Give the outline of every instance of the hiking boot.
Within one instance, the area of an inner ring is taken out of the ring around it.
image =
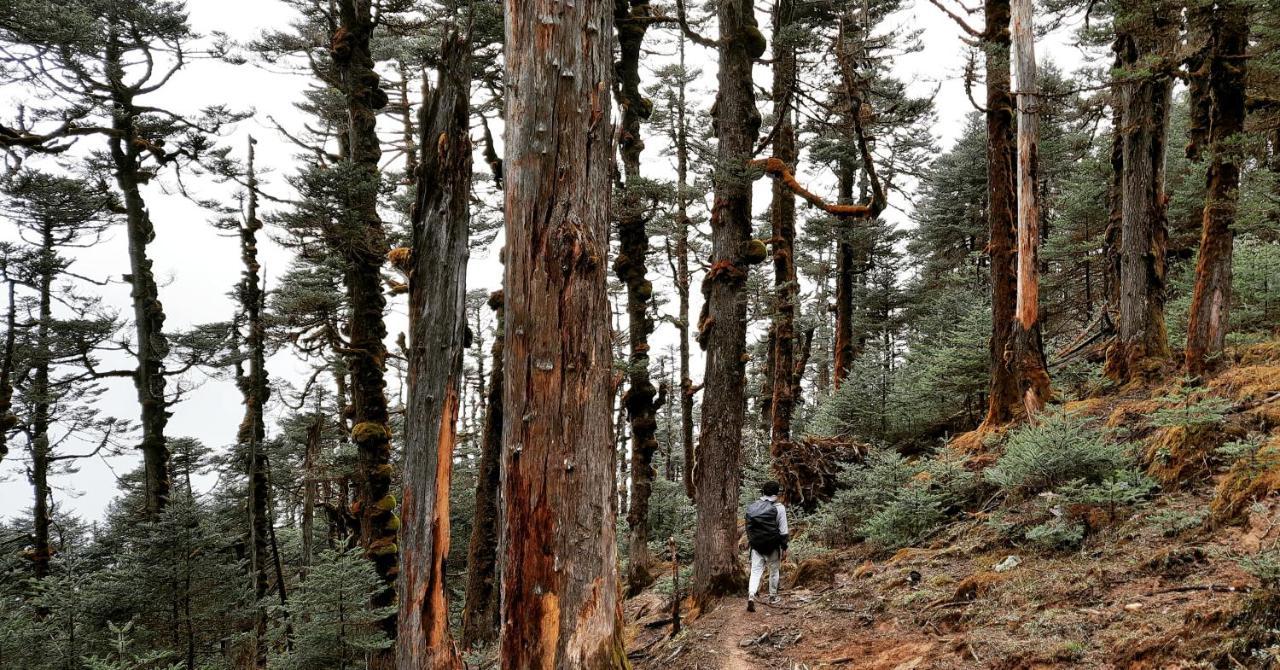
[[[776,605],[780,604],[781,600],[778,595],[775,594],[770,596],[768,602],[772,605]]]
[[[747,612],[754,612],[756,611],[755,607],[755,603],[753,599],[748,599],[747,608]]]

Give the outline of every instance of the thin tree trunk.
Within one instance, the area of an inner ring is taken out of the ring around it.
[[[136,113],[131,95],[118,92],[114,99],[113,128],[115,132],[108,144],[115,171],[116,182],[123,195],[130,269],[127,279],[131,286],[137,367],[134,380],[140,407],[141,450],[143,455],[144,477],[144,510],[147,519],[156,520],[168,503],[170,494],[169,452],[165,435],[170,403],[165,394],[165,360],[169,352],[168,338],[164,330],[165,317],[147,248],[156,235],[140,188],[140,167],[142,147],[147,144],[137,136]],[[112,66],[122,70],[119,53],[114,53]]]
[[[1050,397],[1050,382],[1042,342],[1038,308],[1040,224],[1040,210],[1038,202],[1038,127],[1039,104],[1034,44],[1032,0],[1013,0],[1012,14],[1013,38],[1016,48],[1015,70],[1018,88],[1017,127],[1017,186],[1018,190],[1016,307],[1012,338],[1016,360],[1015,365],[1021,398],[1028,418],[1033,418],[1043,409]]]
[[[1165,159],[1173,81],[1162,61],[1172,58],[1178,32],[1178,14],[1170,3],[1161,1],[1154,5],[1123,9],[1116,19],[1116,53],[1122,76],[1119,93],[1122,162],[1121,185],[1122,219],[1119,244],[1119,310],[1118,339],[1107,352],[1106,373],[1113,379],[1124,382],[1148,378],[1157,373],[1170,355],[1164,316],[1166,286],[1167,196],[1164,189]]]
[[[679,301],[679,328],[681,442],[683,458],[682,478],[686,495],[691,501],[696,498],[693,474],[695,463],[694,421],[693,413],[695,388],[691,377],[690,311],[691,277],[689,265],[689,248],[690,220],[688,214],[688,143],[685,110],[686,83],[683,76],[685,64],[685,39],[682,33],[679,39],[679,62],[682,75],[677,94],[677,107],[675,111],[675,148],[677,163],[676,282]]]
[[[474,516],[467,556],[467,578],[461,638],[462,646],[469,649],[486,645],[496,640],[499,626],[499,584],[498,563],[499,501],[501,490],[500,468],[502,456],[504,375],[503,367],[504,333],[503,292],[497,291],[490,296],[489,305],[495,312],[497,322],[492,350],[492,364],[487,390],[486,410],[477,473]]]
[[[852,237],[854,221],[841,217],[836,220],[837,232],[836,255],[835,318],[832,384],[837,391],[845,380],[858,353],[855,349],[853,334],[854,293],[854,278],[856,262]],[[842,204],[852,203],[855,171],[853,165],[846,161],[841,161],[838,170],[838,202]]]
[[[237,293],[245,329],[244,343],[248,364],[248,374],[242,374],[243,363],[237,365],[237,382],[245,407],[244,417],[238,429],[237,440],[245,454],[248,483],[249,561],[255,599],[255,667],[265,668],[267,660],[267,614],[264,601],[268,591],[268,569],[267,562],[270,519],[268,513],[269,488],[266,456],[262,445],[265,435],[264,410],[269,392],[265,360],[265,329],[261,315],[264,295],[259,279],[260,267],[257,256],[257,232],[263,226],[257,215],[258,197],[254,158],[254,140],[250,136],[248,149],[247,206],[243,222],[239,228],[243,269]]]
[[[48,478],[51,461],[50,446],[50,410],[53,400],[50,386],[52,302],[52,288],[57,259],[54,247],[53,229],[46,223],[42,232],[38,304],[38,320],[36,326],[31,394],[33,399],[31,423],[32,463],[30,479],[33,487],[33,550],[30,555],[33,565],[33,574],[36,579],[43,579],[49,575],[52,550],[50,539],[51,514],[49,506],[51,494]]]
[[[314,420],[308,428],[304,456],[304,472],[303,505],[301,525],[302,540],[301,563],[304,573],[313,564],[314,554],[314,528],[315,506],[318,493],[318,485],[320,452],[324,423],[319,399],[317,399]]]
[[[506,377],[503,465],[501,667],[509,669],[627,668],[618,591],[610,398],[612,361],[607,280],[611,148],[612,4],[598,0],[580,0],[573,4],[536,0],[505,5],[506,120],[505,195],[506,252],[505,297],[507,332],[504,355]]]
[[[1213,356],[1222,352],[1228,330],[1231,298],[1233,226],[1237,205],[1240,174],[1236,149],[1232,145],[1244,128],[1245,112],[1246,55],[1249,37],[1249,4],[1241,2],[1200,3],[1195,5],[1189,16],[1199,51],[1191,64],[1192,140],[1187,153],[1198,158],[1200,145],[1208,141],[1210,162],[1206,175],[1207,186],[1202,231],[1189,319],[1185,356],[1188,374],[1201,374],[1207,369]]]
[[[450,535],[449,497],[466,339],[466,279],[472,150],[469,134],[470,49],[468,36],[452,32],[443,42],[437,89],[425,102],[421,127],[422,161],[417,168],[416,199],[412,214],[412,269],[409,274],[410,298],[409,396],[405,421],[403,565],[399,581],[399,633],[397,637],[397,666],[401,668],[447,669],[463,667],[451,636],[444,582]]]
[[[797,336],[795,326],[799,289],[794,256],[796,229],[795,195],[776,179],[771,186],[772,205],[770,210],[775,296],[775,309],[773,323],[774,347],[772,355],[772,367],[768,372],[772,380],[772,395],[769,407],[770,452],[775,461],[790,441],[798,385],[793,383],[796,362],[795,357]],[[772,96],[778,129],[773,144],[773,155],[789,165],[795,165],[798,157],[791,105],[797,74],[795,47],[785,43],[780,46],[776,38],[773,44],[773,71]],[[778,0],[774,8],[773,33],[777,35],[788,31],[794,18],[795,0]]]
[[[714,180],[715,195],[711,215],[711,266],[702,284],[706,307],[698,338],[706,353],[701,433],[694,473],[697,507],[693,595],[698,603],[708,609],[716,597],[741,591],[746,581],[737,551],[738,498],[745,405],[746,280],[750,264],[765,255],[751,250],[751,182],[747,167],[761,122],[752,85],[752,63],[763,53],[765,45],[754,16],[751,0],[726,0],[718,4],[720,38],[716,130],[718,141]]]
[[[376,24],[373,0],[338,0],[339,29],[334,33],[330,53],[340,81],[347,112],[346,140],[350,152],[346,155],[357,181],[347,186],[345,224],[334,242],[344,261],[344,274],[349,310],[347,364],[351,377],[352,438],[357,448],[356,482],[358,489],[358,541],[386,586],[372,600],[375,608],[395,605],[398,564],[396,501],[390,491],[392,478],[390,430],[385,387],[385,299],[382,293],[381,270],[388,246],[378,211],[378,183],[381,148],[376,129],[376,114],[389,100],[381,89],[369,46]],[[391,649],[373,651],[370,669],[377,670],[393,667],[395,652]],[[393,640],[398,628],[393,614],[381,622],[382,630]]]
[[[3,358],[0,362],[0,461],[9,452],[7,438],[8,432],[18,425],[19,421],[12,409],[13,392],[12,379],[15,360],[16,328],[15,293],[16,281],[8,278],[8,303]]]
[[[640,135],[642,121],[650,115],[652,104],[641,94],[640,61],[642,44],[651,20],[648,0],[614,0],[614,18],[620,55],[615,67],[618,85],[615,89],[621,114],[621,125],[618,148],[623,168],[621,197],[617,209],[617,231],[620,247],[613,264],[615,274],[626,285],[629,352],[627,371],[627,388],[623,400],[631,433],[630,492],[627,519],[629,530],[626,584],[628,595],[635,595],[654,581],[651,569],[653,560],[648,547],[649,500],[656,473],[652,464],[658,445],[656,437],[656,389],[650,378],[649,336],[654,328],[648,312],[653,295],[653,284],[646,278],[649,242],[644,205],[639,189],[641,159],[644,143]]]

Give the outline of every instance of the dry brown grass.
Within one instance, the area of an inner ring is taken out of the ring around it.
[[[1280,490],[1280,436],[1273,438],[1254,455],[1239,459],[1218,483],[1210,507],[1210,519],[1217,524],[1227,523],[1239,517],[1253,502]]]

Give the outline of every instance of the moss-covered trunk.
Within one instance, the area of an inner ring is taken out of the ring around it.
[[[614,455],[612,450],[610,312],[607,291],[611,155],[612,3],[598,0],[563,3],[549,0],[505,4],[506,124],[504,178],[506,242],[505,295],[506,314],[503,465],[502,576],[500,663],[504,669],[626,668],[618,582],[614,510]]]
[[[1170,355],[1164,316],[1166,293],[1167,197],[1165,190],[1165,160],[1173,79],[1171,62],[1178,35],[1180,18],[1172,2],[1161,1],[1122,8],[1115,18],[1116,38],[1114,46],[1121,81],[1118,91],[1122,171],[1120,175],[1121,223],[1119,234],[1118,337],[1107,353],[1106,373],[1118,382],[1144,379],[1156,374]]]
[[[772,397],[769,407],[770,453],[776,460],[791,438],[791,426],[799,386],[793,382],[796,372],[796,313],[799,291],[794,254],[796,230],[795,195],[776,179],[772,184],[770,218],[771,223],[775,302],[772,328],[774,344],[770,371]],[[796,81],[796,48],[787,42],[775,40],[773,46],[773,68],[772,97],[778,127],[773,144],[773,155],[788,165],[795,165],[797,159],[796,134],[791,107]],[[775,35],[785,34],[794,20],[795,0],[779,0],[774,8],[773,31]]]
[[[651,565],[653,560],[648,547],[649,500],[656,473],[651,462],[658,447],[656,436],[657,390],[650,379],[649,336],[654,329],[649,310],[653,295],[653,285],[646,277],[649,241],[644,200],[640,191],[640,165],[644,144],[641,134],[641,122],[650,115],[652,103],[641,94],[640,62],[643,40],[652,19],[648,0],[614,0],[614,19],[620,56],[614,68],[619,83],[615,89],[621,114],[621,125],[618,148],[623,168],[621,194],[617,202],[617,230],[620,246],[613,265],[616,276],[626,285],[629,348],[626,389],[623,399],[631,435],[630,466],[630,492],[627,519],[629,531],[626,583],[628,594],[635,594],[652,583]]]
[[[1228,330],[1231,298],[1233,226],[1237,207],[1240,178],[1239,153],[1234,145],[1244,128],[1247,63],[1246,54],[1249,38],[1249,4],[1241,2],[1200,2],[1193,3],[1189,16],[1195,53],[1189,63],[1191,77],[1192,129],[1188,154],[1198,159],[1202,144],[1208,143],[1209,163],[1206,174],[1207,187],[1199,252],[1189,318],[1185,356],[1188,374],[1199,374],[1205,371],[1214,356],[1222,351]]]
[[[46,223],[42,232],[37,283],[38,317],[35,327],[34,350],[30,355],[32,365],[30,390],[32,399],[30,428],[32,459],[30,479],[33,489],[32,523],[34,541],[29,556],[33,565],[33,575],[37,580],[49,576],[52,551],[50,536],[51,521],[49,471],[51,460],[50,430],[52,397],[50,382],[51,359],[53,354],[50,328],[52,324],[52,288],[58,261],[54,247],[53,228]]]
[[[265,367],[265,327],[262,317],[264,294],[259,281],[260,266],[257,255],[257,233],[263,226],[257,215],[258,197],[256,174],[254,168],[254,140],[250,137],[247,167],[247,207],[239,231],[243,271],[237,294],[244,331],[243,342],[245,361],[237,365],[237,385],[242,395],[245,411],[237,433],[237,441],[244,458],[248,483],[249,564],[255,598],[255,667],[267,667],[267,614],[264,600],[268,589],[268,547],[272,521],[269,514],[269,486],[267,460],[263,444],[265,433],[264,411],[269,393],[267,373]]]
[[[168,339],[164,330],[165,317],[147,248],[156,235],[140,188],[144,179],[141,166],[142,152],[148,143],[137,134],[136,118],[138,114],[130,92],[118,89],[113,100],[113,132],[108,142],[117,185],[123,196],[130,270],[125,279],[130,283],[135,332],[135,355],[137,363],[134,381],[140,408],[140,426],[144,473],[144,512],[149,519],[157,519],[168,503],[171,489],[169,454],[165,433],[169,415],[169,401],[165,394],[165,361],[169,352]],[[112,49],[107,61],[122,72],[121,55]]]
[[[450,535],[449,497],[466,341],[466,274],[469,251],[469,203],[472,168],[472,148],[469,136],[470,43],[467,37],[453,32],[444,39],[436,89],[424,103],[421,130],[421,161],[417,167],[415,202],[413,206],[409,298],[408,402],[406,407],[403,488],[402,570],[399,579],[399,631],[396,644],[397,668],[450,669],[463,667],[452,639],[444,583]]]
[[[373,0],[338,0],[339,26],[333,35],[330,51],[347,111],[346,158],[352,179],[346,186],[342,228],[333,249],[342,256],[349,313],[345,354],[350,375],[350,407],[353,425],[351,434],[358,451],[356,468],[358,541],[387,587],[375,596],[373,606],[386,607],[395,603],[395,581],[399,572],[397,539],[396,502],[391,493],[392,471],[390,434],[384,376],[386,327],[384,321],[385,298],[382,293],[381,270],[388,246],[378,210],[380,144],[376,129],[376,113],[389,102],[375,68],[369,45],[376,25]],[[375,651],[369,666],[375,670],[394,666],[393,650]],[[381,623],[388,637],[395,638],[396,626],[394,614]]]

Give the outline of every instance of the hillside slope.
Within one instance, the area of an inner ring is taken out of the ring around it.
[[[1087,415],[1094,426],[1108,426],[1128,444],[1159,488],[1140,504],[1119,509],[1091,508],[1054,511],[1080,519],[1087,533],[1077,548],[1057,551],[1034,548],[1017,530],[1045,510],[1045,495],[998,496],[962,513],[919,545],[889,553],[866,543],[815,553],[785,567],[783,603],[748,614],[741,600],[727,600],[711,612],[687,617],[683,632],[670,636],[669,596],[653,590],[627,603],[635,668],[855,668],[906,670],[917,668],[1093,668],[1274,667],[1280,658],[1280,610],[1273,577],[1280,577],[1274,546],[1280,541],[1280,500],[1272,496],[1280,482],[1280,339],[1235,351],[1226,369],[1207,380],[1169,380],[1155,387],[1129,389],[1070,403],[1069,410]],[[1182,402],[1184,408],[1216,407],[1220,416],[1206,425],[1157,427],[1151,417]],[[991,465],[994,453],[970,456],[966,465],[976,470]],[[1244,455],[1229,449],[1233,439],[1256,445]]]

